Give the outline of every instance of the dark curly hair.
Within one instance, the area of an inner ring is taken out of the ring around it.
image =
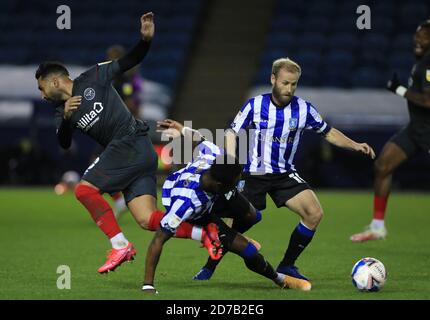
[[[69,72],[68,71],[62,63],[54,61],[47,61],[49,62],[44,62],[39,65],[38,68],[35,73],[35,78],[37,79],[42,78],[42,79],[51,74],[59,74],[69,76]]]

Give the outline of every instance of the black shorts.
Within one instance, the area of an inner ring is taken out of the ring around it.
[[[138,196],[143,195],[151,195],[156,197],[156,179],[155,175],[158,163],[158,157],[150,139],[146,133],[137,133],[137,134],[119,139],[112,140],[101,154],[88,168],[81,179],[89,182],[98,188],[103,193],[115,193],[121,191],[123,192],[126,203]]]
[[[245,216],[250,212],[255,210],[249,200],[236,189],[225,195],[221,195],[215,202],[210,211],[211,213],[215,214],[220,217],[235,218],[239,218]]]
[[[199,218],[191,221],[193,224],[201,226],[206,226],[210,223],[215,223],[218,227],[219,238],[225,249],[230,250],[232,244],[238,232],[224,222],[221,218],[231,218],[236,219],[246,215],[251,211],[255,210],[250,202],[236,189],[226,195],[220,195],[215,201],[208,213]]]
[[[230,227],[223,221],[221,216],[212,211],[200,218],[192,221],[193,224],[204,227],[211,223],[215,223],[218,227],[218,235],[221,242],[225,249],[229,250],[234,240],[238,233],[238,232]]]
[[[391,137],[390,141],[394,143],[402,149],[406,154],[409,157],[416,153],[420,151],[430,152],[430,137],[426,136],[427,135],[422,135],[415,133],[418,129],[409,124],[409,125],[405,127]]]
[[[209,210],[209,212],[200,217],[196,219],[191,220],[193,224],[204,226],[212,222],[216,222],[223,218],[239,218],[247,216],[250,212],[254,212],[255,209],[248,199],[236,189],[225,195],[221,195],[217,198],[212,206]]]
[[[243,195],[250,201],[253,206],[259,210],[262,210],[266,208],[266,194],[268,193],[278,208],[284,206],[287,201],[304,190],[311,189],[307,182],[300,177],[296,171],[288,171],[290,172],[275,174],[253,175],[249,173],[244,174],[244,178]]]

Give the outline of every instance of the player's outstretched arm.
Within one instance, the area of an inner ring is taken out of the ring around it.
[[[132,68],[141,62],[146,55],[149,50],[151,41],[153,37],[155,32],[154,15],[151,11],[142,15],[140,19],[141,23],[141,30],[140,28],[141,38],[142,38],[134,48],[121,58],[118,61],[120,68],[121,72],[124,72]]]
[[[394,73],[391,79],[387,83],[386,88],[396,94],[400,96],[405,98],[415,104],[425,108],[430,108],[430,87],[428,86],[425,88],[423,93],[416,92],[409,89],[400,84],[396,73]],[[430,86],[430,81],[428,81],[428,82]],[[428,79],[425,76],[426,80],[425,81]]]
[[[157,129],[156,131],[161,133],[165,135],[169,138],[174,138],[172,139],[178,138],[182,135],[188,139],[192,139],[193,148],[203,141],[204,141],[204,138],[199,131],[186,127],[177,121],[170,119],[165,120],[157,122]]]
[[[165,232],[160,229],[158,229],[155,234],[149,246],[147,253],[145,265],[145,271],[144,284],[143,289],[142,287],[143,292],[151,294],[156,294],[157,292],[154,286],[155,271],[159,261],[164,243],[172,237],[172,234]]]
[[[348,149],[362,153],[369,156],[373,159],[375,158],[375,153],[373,149],[369,145],[365,143],[358,143],[344,135],[342,132],[332,127],[325,136],[325,139],[332,144],[342,148]]]

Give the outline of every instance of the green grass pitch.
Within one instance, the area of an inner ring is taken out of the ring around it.
[[[56,196],[51,189],[0,189],[0,244],[1,248],[0,287],[0,299],[260,299],[430,299],[430,238],[428,233],[430,222],[430,198],[428,193],[393,193],[389,202],[387,226],[389,232],[387,240],[358,244],[349,242],[349,236],[353,233],[359,231],[369,222],[373,196],[367,192],[317,192],[325,212],[325,216],[312,243],[297,261],[301,271],[312,279],[314,289],[310,292],[282,290],[266,279],[247,270],[240,257],[229,254],[210,281],[200,282],[190,280],[206,260],[206,253],[194,240],[172,239],[166,245],[157,271],[156,285],[161,294],[149,298],[140,291],[143,278],[145,253],[153,233],[140,229],[128,213],[120,219],[120,224],[129,240],[133,242],[138,252],[137,259],[132,263],[122,265],[116,272],[105,275],[97,275],[97,269],[104,261],[105,252],[110,248],[109,242],[96,227],[83,207],[75,200],[73,195]],[[263,220],[247,233],[262,244],[262,253],[275,267],[282,257],[292,231],[299,219],[286,209],[276,209],[270,200],[263,214]],[[388,281],[382,291],[377,293],[360,293],[351,285],[350,274],[352,266],[359,259],[367,256],[378,258],[385,264],[388,272]],[[68,265],[71,269],[71,290],[58,290],[56,284],[59,276],[56,272],[59,265]]]

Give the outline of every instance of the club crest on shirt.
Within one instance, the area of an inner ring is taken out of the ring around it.
[[[237,185],[237,189],[239,192],[243,192],[245,185],[245,180],[240,180]]]
[[[93,99],[94,99],[95,95],[95,90],[93,88],[89,87],[84,90],[84,95],[85,99],[89,101]]]
[[[426,79],[429,83],[430,81],[430,70],[426,70]]]
[[[290,118],[289,121],[289,130],[296,130],[297,128],[298,123],[298,119],[296,118]]]

